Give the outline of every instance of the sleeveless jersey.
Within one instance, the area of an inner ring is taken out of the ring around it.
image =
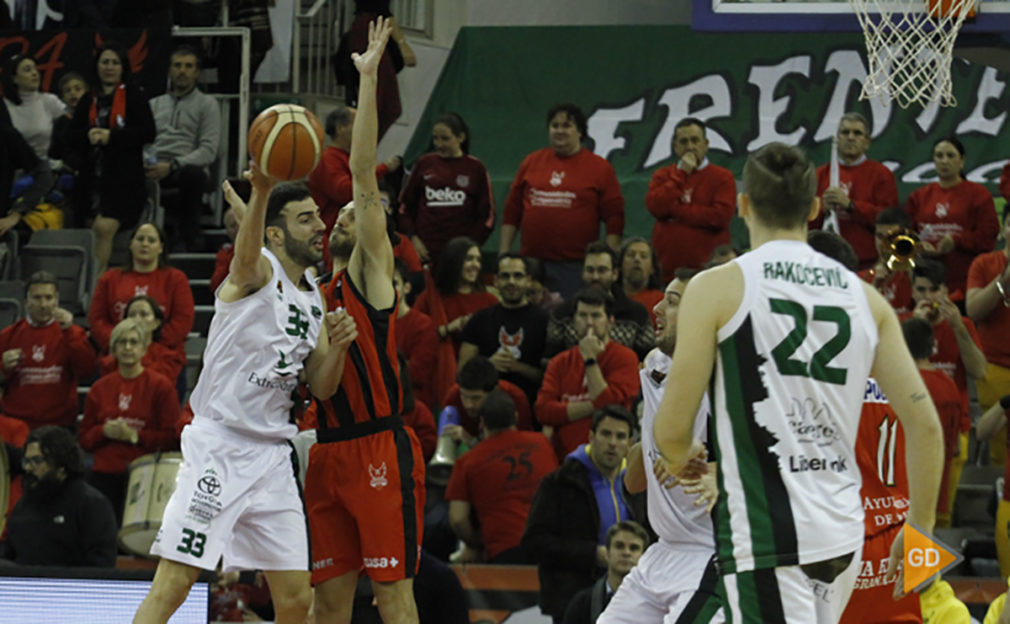
[[[907,514],[909,501],[907,474],[905,468],[905,438],[902,427],[896,415],[874,379],[870,377],[867,381],[856,445],[856,458],[862,478],[861,496],[863,500],[865,535],[867,539],[902,524]]]
[[[852,552],[861,546],[863,535],[860,478],[854,451],[861,404],[879,336],[859,278],[840,264],[798,241],[771,241],[733,261],[743,273],[742,303],[728,322],[718,330],[714,382],[714,442],[720,493],[715,516],[718,561],[724,574],[816,562]]]
[[[652,470],[652,465],[660,455],[654,440],[653,427],[658,406],[666,384],[666,377],[671,360],[669,356],[654,348],[645,358],[644,367],[640,372],[643,407],[641,429],[641,441],[647,484],[647,506],[649,523],[661,540],[670,544],[694,546],[711,553],[715,547],[711,519],[704,506],[696,506],[697,495],[687,495],[679,485],[669,489],[661,485]],[[708,400],[706,395],[701,404],[694,424],[694,438],[704,441],[707,434]]]
[[[322,298],[318,290],[302,291],[293,284],[274,255],[264,247],[262,254],[271,262],[272,279],[260,289],[234,302],[225,302],[215,296],[215,313],[210,325],[207,345],[204,354],[204,367],[190,400],[195,422],[207,419],[254,437],[270,439],[289,439],[297,433],[297,427],[290,420],[290,411],[293,405],[291,395],[298,385],[298,378],[305,360],[317,344],[323,316]],[[307,270],[304,277],[310,285],[315,283]]]
[[[333,276],[330,282],[322,288],[329,309],[334,310],[341,306],[355,319],[358,334],[347,353],[342,377],[338,390],[329,400],[319,401],[318,424],[320,441],[326,441],[326,436],[331,434],[343,439],[360,437],[393,425],[380,425],[374,421],[391,417],[399,418],[402,414],[402,393],[395,339],[396,303],[389,309],[376,310],[365,298],[349,278],[347,271],[343,270]],[[340,428],[340,433],[326,431]]]

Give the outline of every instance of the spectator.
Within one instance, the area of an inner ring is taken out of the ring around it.
[[[190,46],[180,46],[171,53],[169,68],[169,92],[151,99],[150,103],[157,133],[152,149],[156,157],[155,163],[146,162],[146,177],[157,182],[162,190],[173,189],[177,191],[176,197],[164,196],[163,202],[167,209],[167,216],[177,224],[172,246],[181,249],[203,250],[199,226],[203,193],[207,189],[209,178],[208,169],[216,160],[219,150],[221,127],[220,109],[216,100],[199,89],[198,85],[202,64],[199,54]]]
[[[71,433],[61,427],[47,426],[35,430],[28,436],[22,461],[24,470],[24,495],[10,515],[7,527],[6,557],[18,564],[70,567],[97,567],[110,568],[115,567],[117,522],[109,503],[101,493],[83,480],[84,464],[81,451]]]
[[[21,200],[14,214],[8,215],[9,208],[13,205],[12,196],[15,192],[13,183],[18,170],[45,173],[48,168],[48,164],[39,159],[25,140],[11,125],[9,116],[5,107],[0,106],[0,210],[0,215],[7,215],[0,218],[0,235],[21,223],[21,214],[29,209],[30,202]],[[35,190],[35,198],[42,194]]]
[[[618,279],[617,256],[606,244],[594,242],[587,247],[584,261],[582,278],[584,287],[596,287],[606,293],[611,301],[611,309],[614,320],[610,336],[617,342],[633,350],[641,360],[654,345],[653,326],[648,312],[643,305],[628,298]],[[570,298],[557,307],[551,315],[547,331],[547,344],[544,355],[548,358],[577,344],[581,338],[575,330],[573,319],[576,303],[575,298]]]
[[[967,415],[967,407],[963,402],[957,386],[949,376],[934,366],[930,359],[934,349],[934,338],[933,329],[928,320],[913,317],[902,321],[902,330],[905,341],[930,394],[939,415],[944,436],[944,468],[938,499],[936,527],[949,527],[956,484],[948,489],[952,461],[959,451],[959,438],[961,422]]]
[[[455,408],[458,412],[460,419],[460,425],[447,425],[441,433],[471,447],[478,441],[480,421],[479,413],[480,407],[488,394],[498,388],[512,399],[517,411],[517,426],[519,430],[528,431],[533,430],[531,410],[524,393],[516,386],[500,378],[495,367],[488,358],[477,355],[470,358],[459,370],[456,377],[457,383],[450,387],[442,401],[443,406]]]
[[[456,460],[444,497],[449,501],[449,521],[453,530],[465,546],[463,562],[485,562],[495,564],[527,564],[533,562],[532,555],[520,546],[530,506],[542,478],[557,467],[557,461],[549,442],[539,433],[516,430],[517,413],[515,404],[507,394],[497,389],[488,393],[480,406],[481,442]],[[471,520],[471,515],[476,516],[476,526]]]
[[[216,253],[215,260],[215,267],[210,282],[210,288],[212,292],[216,292],[218,288],[229,274],[231,261],[234,256],[234,242],[238,231],[239,225],[233,209],[229,208],[223,215],[223,223],[228,240],[221,245]]]
[[[511,251],[499,257],[495,285],[500,295],[501,303],[476,312],[463,328],[458,364],[460,368],[475,355],[487,356],[501,378],[521,388],[531,403],[535,400],[543,375],[542,361],[545,347],[548,313],[528,302],[529,278],[526,259]]]
[[[605,160],[582,146],[582,140],[587,134],[586,116],[577,105],[566,103],[553,106],[547,113],[550,147],[533,152],[523,160],[513,181],[505,207],[499,245],[499,254],[510,251],[518,230],[521,235],[521,255],[543,260],[547,274],[556,285],[562,297],[569,298],[579,287],[579,279],[586,246],[599,238],[599,223],[606,225],[606,242],[613,250],[618,248],[625,224],[624,200],[613,167]]]
[[[27,281],[25,293],[25,318],[0,331],[0,352],[2,358],[4,389],[0,404],[0,408],[5,415],[22,420],[32,429],[45,425],[57,425],[70,429],[74,427],[78,412],[77,380],[93,375],[96,368],[96,355],[84,329],[74,324],[73,314],[58,306],[58,289],[56,277],[47,272],[40,271],[31,275]]]
[[[75,194],[80,214],[96,213],[92,227],[96,233],[95,252],[99,272],[105,272],[111,254],[114,237],[119,228],[132,228],[139,219],[147,196],[142,157],[142,146],[155,140],[156,131],[151,110],[142,91],[131,84],[131,66],[126,51],[118,43],[106,42],[96,49],[94,89],[82,97],[75,111],[70,133],[73,150],[88,154],[79,177],[80,188]]]
[[[550,283],[545,271],[543,262],[535,258],[524,257],[530,276],[530,285],[526,296],[532,305],[539,307],[550,313],[564,301],[559,293],[550,289]]]
[[[912,295],[915,306],[912,316],[926,320],[932,325],[935,341],[930,359],[931,363],[952,378],[961,394],[964,407],[959,425],[960,437],[958,449],[955,453],[947,481],[948,499],[953,502],[960,476],[968,451],[968,435],[971,425],[968,409],[969,401],[967,378],[980,379],[985,375],[987,364],[974,323],[968,317],[963,317],[958,309],[950,300],[948,294],[946,267],[938,261],[922,259],[917,264],[913,272]]]
[[[1010,243],[1010,209],[1003,214],[1002,237],[1004,241],[1003,249],[985,253],[975,258],[968,271],[966,305],[967,315],[975,322],[988,365],[984,378],[976,381],[978,400],[983,411],[998,401],[1010,388],[1010,343],[1007,339],[1010,334],[1010,297],[1006,296],[1010,291]],[[989,449],[995,464],[1004,464],[1006,459],[1006,446],[1000,442],[1005,438],[1005,431],[1001,428],[1001,432]]]
[[[433,415],[430,408],[424,403],[417,400],[412,390],[407,363],[402,353],[398,353],[398,357],[401,386],[403,393],[402,409],[404,424],[412,428],[420,444],[423,457],[426,464],[434,454],[438,436]]]
[[[1001,576],[1010,576],[1010,462],[1006,462],[1004,470],[1004,483],[996,513],[995,532],[995,543]],[[984,412],[976,426],[977,437],[980,441],[989,440],[998,432],[1006,429],[1007,419],[1010,415],[1010,393],[1004,395]]]
[[[664,283],[671,281],[677,268],[701,268],[715,246],[730,242],[729,224],[735,212],[736,200],[736,186],[733,174],[727,169],[711,164],[706,156],[709,145],[704,122],[695,118],[685,118],[675,125],[672,149],[679,159],[678,163],[659,169],[653,174],[645,200],[647,209],[658,220],[653,229],[652,244],[659,253]]]
[[[429,316],[411,307],[408,302],[413,286],[409,280],[409,272],[405,263],[397,258],[394,264],[393,282],[397,292],[397,321],[395,325],[397,349],[406,359],[415,398],[430,408],[438,407],[437,400],[433,393],[432,384],[438,350],[438,336],[435,325]]]
[[[718,246],[713,249],[712,253],[703,268],[709,268],[723,264],[738,257],[739,254],[732,244],[726,243]]]
[[[0,82],[3,88],[4,102],[11,119],[13,127],[23,136],[37,156],[41,159],[45,158],[49,149],[53,131],[53,123],[66,112],[66,107],[55,94],[39,92],[40,76],[34,57],[17,53],[4,63]]]
[[[411,283],[419,285],[423,283],[423,273],[424,267],[418,253],[409,237],[400,233],[396,229],[396,219],[391,201],[392,194],[390,186],[386,180],[379,182],[379,193],[380,201],[386,213],[387,232],[393,249],[394,258],[399,259],[405,264],[408,270]]]
[[[457,237],[448,244],[433,277],[433,287],[426,288],[415,301],[415,307],[430,316],[436,324],[440,340],[451,340],[454,355],[458,356],[462,330],[474,312],[498,304],[498,299],[486,290],[481,280],[481,250],[473,240],[463,237]]]
[[[23,454],[22,450],[26,444],[27,438],[30,432],[28,425],[20,419],[8,417],[0,413],[0,444],[4,444],[9,464],[13,469],[10,474],[9,493],[7,504],[7,515],[15,507],[21,496],[22,488],[22,474],[18,474],[17,467]],[[6,520],[6,516],[0,522]]]
[[[73,115],[79,101],[89,88],[84,76],[74,71],[69,71],[62,76],[58,83],[58,91],[66,111],[54,121],[51,141],[49,147],[48,154],[49,158],[60,161],[60,169],[65,172],[76,174],[83,164],[82,155],[72,150],[70,146],[71,138],[70,134]]]
[[[109,341],[112,329],[123,319],[127,303],[136,296],[142,294],[147,295],[157,301],[164,315],[164,323],[161,328],[161,341],[163,345],[180,353],[185,357],[184,344],[187,336],[192,327],[195,314],[194,301],[188,279],[182,271],[168,266],[165,257],[165,238],[160,228],[152,223],[142,223],[135,231],[131,238],[128,255],[123,267],[109,270],[100,276],[92,297],[89,315],[92,338],[103,352],[110,352]]]
[[[470,154],[470,130],[462,117],[454,113],[445,113],[436,119],[431,133],[435,151],[421,156],[415,163],[400,195],[400,229],[410,237],[423,262],[437,265],[443,249],[450,240],[458,236],[467,236],[482,246],[494,228],[495,211],[490,178],[482,162]]]
[[[633,351],[610,338],[613,315],[609,300],[599,288],[589,288],[579,292],[575,297],[574,328],[580,342],[549,360],[535,406],[536,416],[540,424],[555,427],[553,442],[558,458],[562,460],[582,443],[590,429],[593,414],[607,405],[618,405],[628,409],[639,390],[638,359]]]
[[[839,186],[830,186],[830,165],[823,165],[817,169],[818,194],[822,199],[821,210],[817,219],[811,223],[811,228],[821,228],[828,213],[836,214],[839,234],[851,244],[858,257],[860,270],[870,269],[877,260],[873,236],[878,222],[877,217],[883,210],[899,206],[897,188],[893,173],[884,165],[865,157],[871,142],[869,121],[860,113],[848,112],[840,118],[837,134],[838,170]]]
[[[965,179],[963,171],[965,152],[962,144],[956,137],[948,137],[934,143],[933,155],[938,181],[917,189],[908,197],[905,207],[921,240],[922,254],[942,261],[947,267],[947,284],[954,300],[962,300],[966,291],[966,279],[969,266],[976,255],[992,250],[999,230],[992,196],[984,186]]]
[[[351,133],[356,113],[354,108],[338,104],[336,108],[327,115],[324,124],[328,144],[321,157],[319,163],[309,176],[308,185],[313,199],[320,209],[320,216],[325,225],[324,240],[328,241],[341,208],[353,200],[350,161]],[[402,160],[398,157],[394,157],[376,167],[376,177],[380,180],[390,172],[399,169]],[[328,249],[324,249],[324,266],[329,266],[330,260]]]
[[[161,374],[173,382],[178,378],[186,364],[185,354],[167,347],[160,342],[164,320],[164,314],[159,304],[149,295],[138,295],[127,303],[124,314],[124,318],[137,319],[147,330],[146,339],[148,346],[141,363],[145,367]],[[103,376],[117,371],[118,365],[115,354],[109,353],[99,359],[100,371]]]
[[[641,237],[632,237],[623,242],[619,255],[619,260],[621,283],[622,290],[626,297],[642,305],[649,313],[651,325],[655,325],[654,307],[664,297],[661,288],[658,256],[647,240]]]
[[[524,548],[537,559],[541,611],[560,623],[570,600],[578,590],[591,586],[606,568],[606,536],[611,526],[626,518],[644,520],[644,495],[629,496],[623,486],[623,465],[634,430],[634,418],[626,409],[610,405],[593,413],[588,443],[581,445],[563,461],[558,469],[544,477],[531,505],[522,543]]]
[[[890,240],[891,236],[903,230],[911,231],[911,222],[907,214],[899,208],[889,208],[880,212],[877,216],[874,234],[877,254],[877,263],[871,268],[862,270],[858,274],[860,278],[874,286],[900,315],[911,311],[912,307],[911,285],[912,267],[910,262],[899,262],[888,268],[888,262],[893,256]]]
[[[582,590],[575,595],[569,604],[563,620],[563,624],[595,624],[626,576],[637,564],[650,541],[647,531],[639,524],[629,519],[612,525],[607,533],[605,546],[606,550],[607,572],[590,587]]]
[[[176,448],[178,444],[174,429],[179,417],[179,402],[171,381],[160,374],[143,366],[142,360],[147,347],[148,326],[135,319],[125,319],[114,327],[110,341],[111,349],[117,360],[118,370],[102,377],[93,384],[88,394],[79,433],[81,447],[95,455],[89,482],[109,499],[116,513],[117,526],[121,518],[130,462],[145,454]]]

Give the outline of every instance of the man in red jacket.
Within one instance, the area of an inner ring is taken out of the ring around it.
[[[56,277],[47,272],[39,271],[30,276],[26,288],[26,317],[0,332],[0,356],[2,360],[2,379],[5,387],[0,403],[0,410],[8,416],[23,420],[32,429],[45,425],[57,425],[69,428],[74,427],[78,412],[77,380],[96,371],[96,355],[84,329],[74,324],[72,314],[59,306]]]
[[[839,178],[837,187],[830,184],[830,165],[823,165],[817,169],[818,195],[822,197],[821,213],[810,227],[817,228],[821,227],[827,214],[833,211],[837,216],[840,235],[852,245],[858,257],[860,270],[872,267],[877,259],[874,235],[877,215],[886,208],[898,206],[898,195],[893,173],[883,164],[868,159],[865,154],[871,142],[869,123],[862,114],[850,112],[840,118],[837,138],[839,165]]]
[[[549,361],[535,407],[536,417],[542,425],[554,427],[553,443],[560,462],[586,440],[590,430],[593,413],[607,405],[618,405],[628,409],[639,390],[638,359],[634,351],[610,339],[610,328],[613,322],[610,300],[602,290],[594,287],[580,291],[575,295],[576,307],[574,322],[577,334],[581,337],[577,345],[560,353]]]
[[[679,159],[677,163],[657,170],[653,175],[646,198],[646,207],[657,220],[653,230],[652,243],[659,255],[664,284],[671,281],[677,268],[702,268],[716,246],[730,242],[729,224],[736,207],[736,187],[734,175],[727,169],[711,164],[706,156],[709,145],[704,122],[695,118],[684,118],[674,128],[673,151]]]

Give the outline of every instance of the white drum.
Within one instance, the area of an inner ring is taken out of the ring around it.
[[[136,555],[150,557],[149,550],[161,525],[164,510],[176,486],[176,478],[182,463],[182,455],[177,451],[144,455],[131,462],[129,469],[129,480],[123,515],[122,527],[119,532],[119,543],[122,548]]]

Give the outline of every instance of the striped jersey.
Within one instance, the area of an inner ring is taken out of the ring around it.
[[[270,439],[291,439],[298,429],[290,420],[293,393],[305,360],[316,346],[323,319],[322,298],[311,274],[306,271],[304,280],[313,287],[311,291],[300,290],[288,277],[276,256],[264,248],[261,253],[271,262],[272,280],[258,290],[234,302],[224,302],[215,296],[215,312],[209,330],[208,341],[204,354],[204,367],[190,400],[195,422],[208,419],[254,437]]]
[[[715,513],[717,555],[723,574],[816,562],[846,554],[862,546],[863,514],[860,496],[861,480],[854,449],[864,394],[878,339],[876,325],[858,276],[802,242],[777,240],[767,243],[735,260],[743,275],[742,303],[728,322],[718,329],[715,373],[712,385],[714,441],[720,494]]]
[[[711,519],[704,506],[696,506],[697,494],[686,494],[681,486],[668,489],[659,483],[652,469],[655,460],[660,457],[653,434],[653,427],[658,406],[665,388],[668,370],[672,359],[658,349],[653,349],[644,359],[644,367],[640,371],[643,406],[641,429],[641,443],[647,483],[647,506],[649,523],[663,542],[705,550],[710,553],[715,549]],[[694,424],[694,438],[704,442],[707,434],[708,401],[706,396],[702,402]]]

